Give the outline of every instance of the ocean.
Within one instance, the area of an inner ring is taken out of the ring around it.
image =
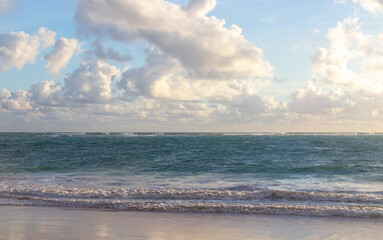
[[[383,218],[383,134],[361,133],[106,133],[0,133],[0,206],[24,206],[53,207],[83,209],[108,209],[126,211],[194,212],[278,215],[327,216]]]

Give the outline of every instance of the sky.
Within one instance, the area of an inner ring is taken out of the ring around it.
[[[383,0],[166,0],[0,0],[0,131],[101,131],[138,132],[142,131],[261,132],[383,132]]]

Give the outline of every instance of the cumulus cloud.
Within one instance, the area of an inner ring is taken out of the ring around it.
[[[0,89],[0,122],[10,122],[7,126],[16,125],[27,121],[33,131],[43,124],[46,130],[57,130],[57,126],[68,126],[68,122],[77,128],[63,128],[59,130],[79,131],[107,129],[124,132],[128,122],[130,129],[144,131],[178,130],[185,131],[185,125],[195,127],[186,130],[242,130],[268,131],[262,128],[246,128],[252,124],[260,124],[269,128],[293,130],[285,127],[290,123],[300,126],[308,122],[309,132],[313,124],[327,126],[333,124],[335,130],[347,125],[352,131],[355,126],[377,126],[383,129],[383,81],[381,77],[383,66],[383,34],[378,35],[368,34],[362,31],[362,25],[358,18],[348,18],[327,31],[328,47],[319,47],[311,59],[313,76],[303,87],[293,92],[288,102],[281,102],[260,94],[260,88],[276,82],[284,83],[284,79],[273,77],[271,65],[263,59],[262,50],[245,40],[238,25],[227,27],[224,21],[207,15],[216,5],[216,0],[191,0],[185,5],[179,5],[162,0],[123,1],[91,0],[79,0],[76,16],[79,32],[96,35],[96,40],[85,54],[83,63],[64,78],[64,82],[43,81],[33,84],[28,91],[11,91]],[[62,38],[55,42],[55,33],[43,28],[33,35],[22,32],[0,35],[0,71],[15,66],[21,69],[25,64],[33,62],[40,51],[46,47],[56,45],[45,57],[47,63],[46,68],[54,74],[66,66],[78,47],[78,40]],[[102,41],[106,36],[128,45],[135,41],[144,46],[146,58],[141,67],[120,69],[109,60],[117,61],[118,66],[127,65],[131,58],[126,54],[107,47]],[[361,4],[369,2],[381,3],[377,1],[355,1]],[[96,125],[92,126],[88,119],[95,119]],[[336,0],[340,4],[346,1]],[[9,129],[0,125],[0,129]]]
[[[113,79],[121,73],[118,68],[101,61],[94,62],[85,62],[70,74],[65,77],[64,85],[50,81],[45,81],[34,83],[28,91],[19,90],[14,92],[10,92],[5,89],[0,89],[0,105],[3,110],[14,110],[18,111],[23,110],[46,111],[60,111],[64,109],[86,108],[90,105],[95,104],[107,105],[113,97],[112,86]]]
[[[364,90],[350,91],[346,91],[339,89],[333,89],[329,91],[324,91],[320,87],[316,87],[313,83],[308,82],[305,86],[292,94],[291,101],[288,106],[289,114],[296,114],[299,116],[310,116],[320,122],[324,120],[340,123],[345,122],[352,123],[363,122],[363,121],[372,123],[375,122],[381,122],[383,118],[383,95],[380,93],[375,93]]]
[[[46,28],[40,28],[35,34],[31,35],[21,31],[19,32],[12,32],[5,34],[0,34],[0,71],[8,70],[10,68],[16,66],[20,71],[25,64],[34,63],[36,56],[39,54],[40,50],[50,46],[54,44],[54,40],[56,33],[51,31]]]
[[[228,102],[222,102],[217,104],[215,108],[216,120],[220,119],[224,122],[241,122],[254,121],[255,118],[259,117],[260,114],[265,113],[267,109],[266,102],[262,98],[257,95],[247,95],[245,96],[239,96],[235,97],[232,101]]]
[[[203,16],[205,15],[212,10],[213,10],[216,4],[216,0],[190,0],[186,8],[186,11],[191,14],[199,16]]]
[[[47,62],[46,68],[52,73],[58,73],[63,67],[64,69],[72,57],[74,55],[75,51],[79,49],[79,44],[77,40],[75,39],[60,38],[55,44],[54,48],[52,52],[44,56],[44,57]]]
[[[104,49],[104,47],[100,41],[96,41],[91,45],[93,46],[93,50],[87,53],[93,56],[94,55],[97,59],[104,60],[115,60],[121,62],[129,62],[131,59],[129,55],[125,54],[121,54],[112,48],[110,48]]]
[[[20,90],[10,93],[10,92],[2,90],[2,95],[3,95],[0,99],[1,107],[6,110],[15,110],[19,111],[28,110],[32,108],[29,100],[26,91]]]
[[[42,27],[38,29],[37,34],[38,35],[40,40],[42,44],[42,48],[44,49],[51,46],[55,44],[55,41],[56,33],[52,31],[47,28],[43,27]]]
[[[125,71],[120,80],[116,82],[116,86],[125,91],[124,101],[128,101],[140,115],[148,119],[164,120],[177,119],[197,119],[204,118],[204,122],[216,119],[221,116],[229,122],[242,118],[247,121],[256,118],[262,114],[266,114],[274,107],[257,95],[258,88],[270,82],[259,79],[273,77],[273,67],[263,59],[263,51],[245,40],[240,28],[235,25],[225,27],[225,21],[207,15],[216,5],[216,0],[192,0],[183,6],[171,3],[163,0],[123,1],[110,1],[80,0],[78,4],[76,18],[80,32],[94,34],[100,37],[109,36],[118,41],[125,43],[130,43],[134,41],[150,43],[146,50],[146,59],[143,66]],[[100,59],[112,59],[117,60],[122,57],[112,50],[105,50],[99,41],[93,43],[94,49],[93,54]]]
[[[100,37],[86,53],[84,62],[76,69],[66,76],[63,83],[45,81],[33,84],[28,91],[10,92],[4,89],[0,91],[1,110],[7,114],[24,112],[34,121],[46,122],[47,117],[59,123],[62,119],[87,119],[91,116],[99,116],[112,122],[122,120],[137,124],[155,123],[157,127],[162,123],[167,127],[180,125],[180,129],[187,123],[206,125],[227,124],[258,121],[270,122],[276,112],[281,112],[286,106],[269,98],[264,98],[256,94],[259,88],[271,83],[273,68],[263,57],[262,50],[245,40],[238,26],[225,27],[225,21],[206,16],[216,5],[216,0],[192,0],[186,5],[182,6],[162,0],[126,1],[108,1],[80,0],[76,16],[80,30]],[[78,47],[78,42],[74,39],[62,38],[55,43],[54,38],[50,38],[47,30],[42,29],[36,35],[40,36],[33,60],[41,48],[55,44],[54,49],[45,56],[47,63],[46,68],[53,73],[59,72],[68,62]],[[101,41],[106,35],[129,45],[134,40],[145,45],[146,57],[145,63],[141,67],[130,69],[126,67],[124,72],[106,61],[112,60],[127,64],[131,60],[128,55],[103,46]]]
[[[166,57],[170,57],[177,61],[189,79],[214,79],[223,80],[243,78],[268,77],[272,76],[272,67],[268,62],[263,60],[263,51],[245,40],[239,27],[234,25],[228,28],[224,27],[225,22],[213,17],[207,17],[205,14],[215,7],[215,1],[209,0],[193,0],[185,7],[162,0],[124,1],[109,1],[81,0],[78,4],[76,18],[82,32],[87,31],[101,36],[109,35],[115,39],[125,42],[131,40],[145,40],[157,47]]]
[[[327,35],[330,44],[329,48],[318,48],[312,59],[313,80],[317,83],[322,84],[324,83],[327,90],[317,86],[311,81],[307,82],[304,87],[294,92],[291,96],[291,100],[288,104],[288,114],[290,118],[303,118],[303,122],[315,121],[316,123],[327,124],[349,124],[354,127],[356,123],[369,122],[376,125],[383,119],[383,81],[381,77],[382,68],[380,66],[383,54],[382,48],[383,44],[383,39],[382,34],[378,35],[366,34],[361,30],[361,25],[357,18],[347,18],[343,22],[339,22],[335,28],[329,28]]]
[[[112,83],[116,76],[120,74],[120,70],[116,67],[102,61],[95,61],[97,62],[84,63],[72,73],[67,75],[65,78],[65,88],[64,90],[67,98],[78,102],[89,103],[104,103],[112,98]]]
[[[10,92],[5,89],[0,89],[0,102],[3,109],[10,110],[58,110],[58,108],[83,108],[93,104],[108,104],[113,97],[112,83],[116,76],[120,75],[120,70],[116,67],[101,61],[96,61],[92,62],[84,62],[70,74],[65,77],[64,85],[50,81],[45,81],[34,83],[28,91],[20,91]]]
[[[383,13],[383,0],[353,0],[354,3],[359,3],[363,9],[364,9],[371,12],[376,13]]]
[[[107,119],[117,121],[127,121],[139,124],[150,123],[157,127],[163,123],[166,127],[193,123],[193,127],[221,123],[226,124],[257,121],[266,121],[267,114],[271,116],[277,107],[277,103],[269,99],[264,99],[255,94],[255,90],[248,86],[252,84],[239,81],[235,83],[219,82],[220,87],[203,86],[197,87],[193,90],[206,88],[213,89],[206,99],[186,100],[180,97],[175,98],[161,97],[139,97],[128,99],[113,91],[113,83],[120,73],[118,68],[102,61],[85,62],[70,74],[66,76],[64,84],[56,83],[52,81],[44,81],[33,84],[28,91],[22,91],[10,92],[5,89],[0,90],[0,109],[3,113],[2,118],[12,117],[17,118],[17,114],[25,114],[26,119],[30,117],[30,121],[37,121],[44,122],[55,121],[59,123],[63,117],[76,121],[85,118]],[[217,89],[222,92],[212,92]],[[153,127],[151,130],[160,130]],[[84,127],[91,127],[84,125],[80,125]]]
[[[210,81],[203,79],[189,79],[188,75],[178,61],[173,58],[157,52],[150,52],[143,67],[134,69],[124,72],[122,79],[118,83],[118,87],[125,90],[129,94],[135,94],[139,96],[143,96],[152,98],[165,99],[188,101],[205,99],[210,101],[215,100],[230,101],[235,97],[239,95],[251,95],[255,94],[258,88],[263,85],[267,85],[268,83],[253,79],[222,81]]]
[[[33,84],[28,91],[19,90],[14,92],[10,92],[5,89],[0,89],[0,109],[6,110],[21,111],[33,110],[37,111],[51,107],[64,106],[62,88],[60,84],[56,84],[52,81],[44,81]]]
[[[81,31],[90,33],[100,37],[86,54],[84,62],[76,69],[66,76],[63,83],[45,81],[33,84],[28,91],[10,92],[4,89],[0,91],[1,110],[7,114],[25,112],[35,121],[44,122],[48,117],[53,121],[80,119],[87,119],[91,116],[103,116],[102,119],[119,120],[142,123],[150,122],[166,126],[189,123],[206,125],[220,123],[228,124],[244,122],[269,122],[277,112],[282,112],[286,105],[269,98],[260,97],[257,93],[259,88],[270,83],[273,75],[273,68],[263,57],[262,50],[245,40],[240,28],[236,24],[226,28],[224,20],[206,16],[216,5],[216,0],[192,0],[186,5],[182,6],[162,0],[124,1],[111,1],[79,0],[76,16]],[[55,43],[53,35],[46,29],[40,29],[36,34],[31,36],[25,33],[14,33],[28,39],[35,37],[34,41],[24,41],[35,50],[33,56],[17,66],[15,60],[4,69],[14,66],[21,68],[27,63],[33,62],[39,51],[45,47],[55,45],[53,50],[45,56],[47,63],[46,68],[54,74],[66,66],[78,47],[78,40],[62,38]],[[122,71],[106,62],[112,60],[127,63],[130,57],[111,48],[105,48],[100,40],[106,35],[127,44],[137,41],[146,45],[146,60],[142,67]]]
[[[52,81],[44,81],[33,84],[28,92],[28,97],[32,103],[35,107],[36,108],[40,108],[46,106],[62,106],[64,98],[62,90],[62,86],[60,84],[56,84]]]
[[[312,59],[313,81],[306,82],[305,86],[299,89],[292,94],[287,107],[289,120],[293,118],[294,122],[309,123],[314,123],[329,127],[332,123],[336,130],[347,126],[351,126],[347,130],[357,127],[361,129],[367,129],[373,126],[381,126],[380,122],[383,120],[383,80],[381,77],[382,70],[381,66],[383,53],[383,34],[376,35],[366,34],[361,30],[361,25],[358,18],[348,18],[343,21],[338,23],[337,26],[328,30],[327,37],[329,44],[329,48],[318,48]],[[368,121],[368,126],[362,125]]]
[[[342,95],[342,92],[323,92],[321,88],[315,86],[312,82],[307,82],[304,87],[295,92],[291,96],[292,100],[289,104],[289,107],[292,112],[302,114],[325,115],[329,116],[333,114],[335,109],[337,108],[337,102],[338,98]]]
[[[352,2],[360,5],[364,10],[374,13],[383,13],[383,0],[352,0]],[[344,4],[348,1],[346,0],[334,0],[335,3],[342,4]]]
[[[0,99],[5,99],[10,97],[11,96],[10,92],[6,89],[2,88],[4,89],[0,89]]]
[[[330,28],[327,35],[330,45],[329,49],[323,48],[318,48],[315,54],[312,58],[312,64],[314,79],[330,85],[343,86],[372,91],[383,91],[383,81],[378,78],[372,78],[370,75],[374,72],[378,73],[382,70],[383,54],[382,48],[383,46],[383,35],[376,36],[363,33],[360,29],[360,24],[358,18],[346,18],[343,22],[339,22],[335,28]]]
[[[193,100],[197,99],[192,90],[190,84],[187,80],[183,69],[179,62],[172,58],[156,53],[152,53],[147,57],[145,65],[142,67],[125,72],[122,79],[118,85],[120,88],[124,89],[129,93],[135,92],[139,95],[156,98],[163,98],[185,100]]]
[[[183,6],[171,3],[163,0],[123,1],[108,1],[80,0],[78,4],[76,18],[80,32],[94,34],[100,37],[109,36],[118,41],[130,43],[134,41],[150,43],[146,50],[146,59],[143,66],[125,71],[120,80],[116,82],[117,87],[125,91],[124,100],[137,107],[137,111],[149,119],[166,120],[173,119],[198,119],[203,116],[204,122],[218,119],[217,115],[222,115],[229,122],[241,116],[245,119],[254,119],[260,114],[269,111],[264,102],[257,94],[257,89],[266,83],[259,78],[272,78],[273,67],[263,59],[263,51],[245,40],[240,28],[235,25],[224,27],[226,21],[206,16],[216,5],[216,0],[192,0]],[[115,59],[121,57],[112,51],[103,49],[102,45],[96,42],[94,54],[102,59]],[[140,104],[147,106],[157,106],[153,110],[144,109]],[[218,107],[222,111],[215,111]]]

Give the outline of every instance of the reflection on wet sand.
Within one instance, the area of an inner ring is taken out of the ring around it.
[[[383,219],[343,218],[334,218],[278,216],[246,215],[208,214],[162,213],[117,211],[67,210],[52,208],[26,207],[13,207],[1,206],[0,211],[0,239],[18,240],[63,239],[149,239],[153,240],[170,239],[258,239],[266,240],[271,239],[380,239],[383,233]]]

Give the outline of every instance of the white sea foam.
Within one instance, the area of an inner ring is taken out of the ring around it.
[[[73,208],[91,208],[104,209],[125,210],[148,211],[183,212],[199,212],[222,213],[257,214],[284,215],[324,216],[362,217],[383,217],[383,208],[380,206],[345,206],[339,205],[331,206],[327,206],[308,204],[290,204],[278,203],[274,204],[270,203],[230,203],[219,201],[206,201],[190,200],[186,201],[174,200],[161,201],[155,200],[124,200],[84,199],[65,199],[41,197],[23,197],[12,200],[0,198],[0,205],[25,206],[47,206]]]
[[[226,189],[181,189],[175,188],[159,189],[101,188],[53,186],[42,185],[26,186],[21,184],[16,186],[0,185],[0,205],[45,206],[76,208],[93,208],[123,210],[154,211],[209,212],[224,213],[260,214],[326,216],[374,217],[383,217],[383,193],[346,193],[324,192],[306,192],[271,190],[267,189],[257,190],[238,191]]]

